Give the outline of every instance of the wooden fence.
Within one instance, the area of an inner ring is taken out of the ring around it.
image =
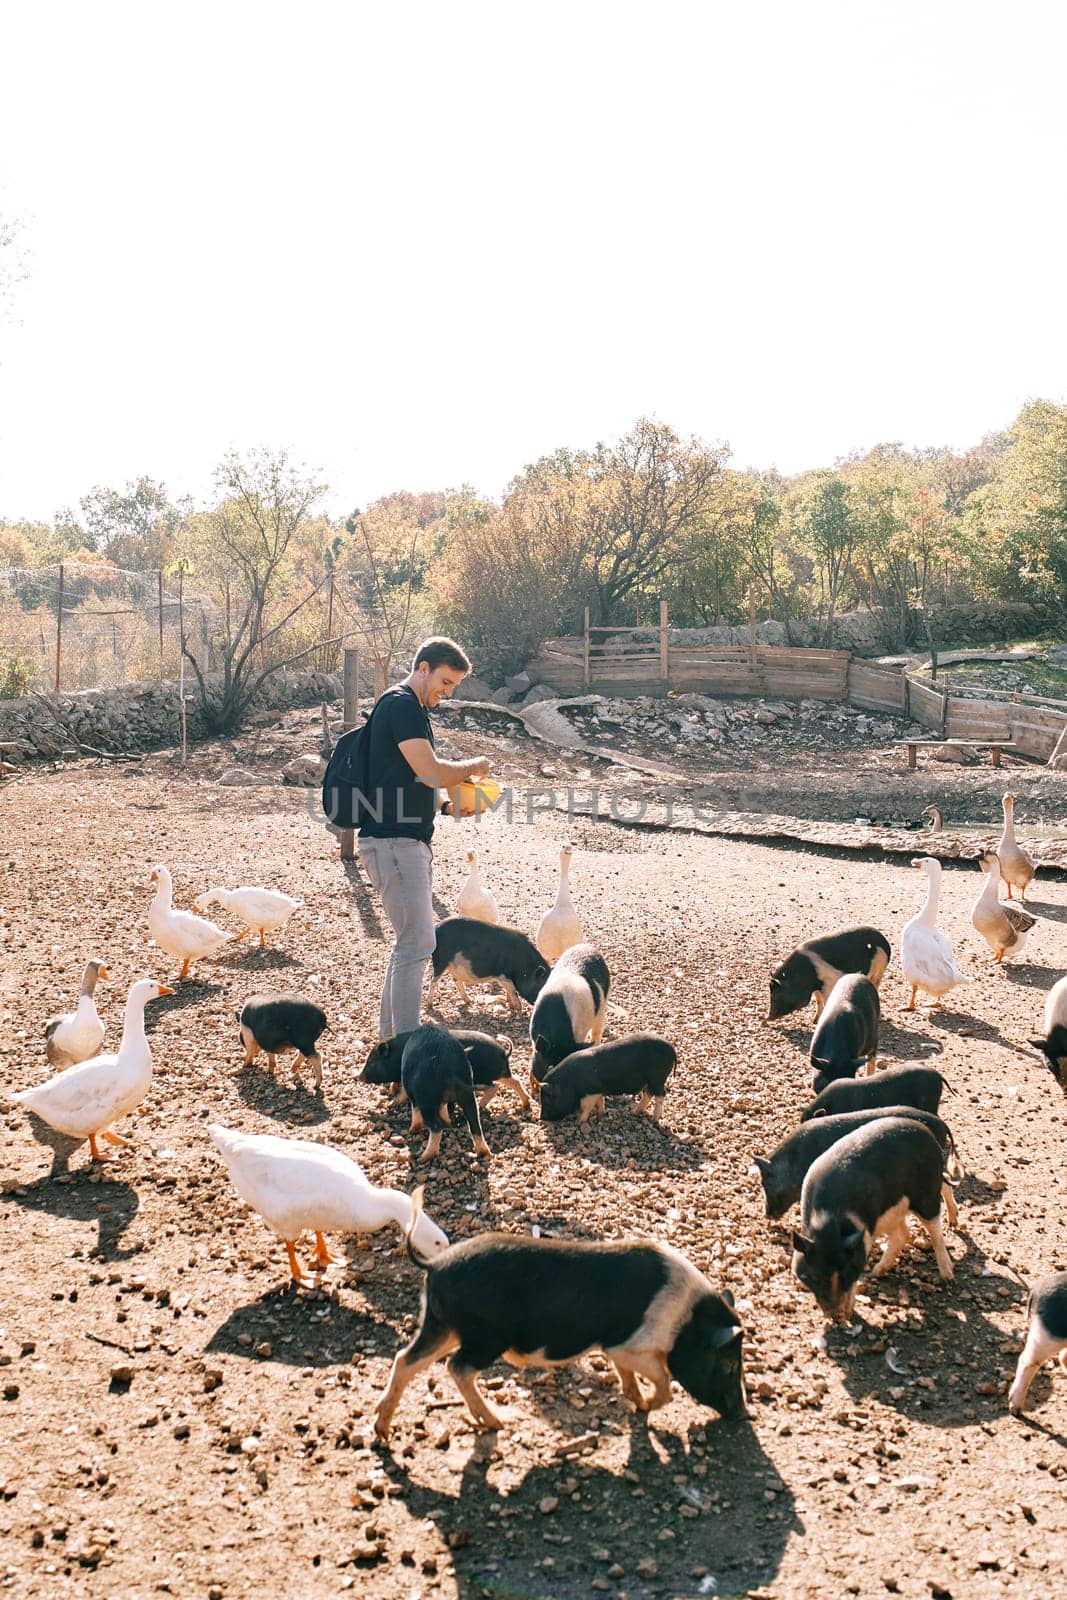
[[[531,677],[565,696],[591,692],[619,698],[666,695],[670,692],[698,692],[713,696],[805,698],[848,702],[859,708],[909,718],[936,736],[963,740],[1011,742],[1019,754],[1045,762],[1067,749],[1067,712],[1023,699],[973,699],[953,694],[898,667],[882,666],[853,657],[845,651],[771,647],[756,644],[754,633],[748,646],[670,645],[663,607],[659,629],[648,629],[649,642],[628,640],[616,650],[608,638],[592,638],[619,630],[586,629],[583,636],[547,641],[528,669]]]

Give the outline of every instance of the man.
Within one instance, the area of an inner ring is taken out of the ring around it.
[[[442,762],[434,754],[434,736],[428,712],[444,698],[449,698],[472,666],[467,656],[453,640],[434,636],[419,646],[408,678],[388,690],[376,701],[369,729],[370,798],[381,819],[370,817],[359,828],[359,854],[397,937],[386,970],[380,1008],[379,1036],[383,1040],[420,1026],[422,990],[425,968],[435,946],[435,922],[432,901],[432,839],[438,787],[448,788],[489,773],[488,757]]]

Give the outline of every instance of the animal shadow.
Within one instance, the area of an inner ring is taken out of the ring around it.
[[[226,965],[233,970],[264,972],[275,972],[299,967],[303,964],[296,958],[279,948],[269,946],[261,949],[257,944],[245,947],[238,953],[234,953]]]
[[[431,1519],[449,1548],[456,1593],[463,1600],[486,1595],[568,1597],[589,1592],[591,1530],[610,1530],[617,1559],[633,1514],[632,1485],[636,1477],[648,1500],[686,1501],[698,1515],[682,1524],[684,1536],[654,1545],[657,1573],[650,1579],[628,1578],[625,1591],[634,1600],[668,1592],[680,1600],[707,1592],[692,1575],[695,1563],[716,1574],[718,1593],[739,1594],[773,1583],[789,1541],[804,1530],[789,1490],[782,1483],[747,1419],[673,1423],[629,1412],[620,1398],[614,1418],[626,1432],[623,1460],[598,1464],[597,1456],[578,1449],[569,1461],[556,1453],[576,1421],[571,1411],[563,1439],[544,1445],[545,1464],[533,1466],[517,1485],[506,1482],[507,1432],[477,1436],[453,1491],[443,1490],[433,1469],[441,1444],[428,1439],[406,1449],[402,1442],[406,1425],[419,1414],[415,1394],[408,1391],[394,1424],[394,1440],[377,1451],[394,1493],[414,1520]],[[486,1543],[468,1536],[505,1514],[529,1516],[549,1497],[553,1503],[552,1573],[531,1581],[528,1551],[502,1540],[492,1540],[493,1570],[486,1566]],[[754,1522],[744,1499],[720,1501],[716,1467],[728,1466],[743,1481],[774,1484],[774,1517]],[[620,1555],[636,1558],[649,1552],[647,1523]],[[690,1478],[696,1454],[708,1464],[708,1478]],[[467,1413],[447,1409],[446,1430]],[[575,1487],[561,1494],[560,1483],[573,1477]],[[616,1436],[601,1436],[610,1449]],[[499,1473],[506,1487],[492,1481]]]
[[[257,1362],[267,1359],[287,1365],[323,1368],[348,1362],[353,1349],[362,1351],[382,1338],[391,1349],[396,1337],[390,1324],[365,1305],[353,1306],[329,1300],[323,1292],[299,1290],[288,1284],[268,1291],[255,1301],[237,1308],[216,1328],[205,1347],[205,1353],[222,1353]],[[269,1331],[270,1358],[255,1355],[255,1347],[263,1340],[265,1324]],[[324,1318],[318,1315],[324,1305],[329,1307]]]
[[[260,1067],[254,1063],[241,1067],[234,1079],[241,1100],[271,1119],[285,1123],[298,1122],[308,1125],[320,1124],[330,1119],[321,1088],[307,1087],[304,1082],[294,1081],[291,1067],[286,1078],[286,1061],[296,1059],[291,1055],[278,1057],[278,1078],[274,1077],[266,1066]],[[303,1071],[305,1079],[310,1079],[311,1069],[306,1066]]]
[[[1044,921],[1049,921],[1061,923],[1067,922],[1067,906],[1058,903],[1036,899],[1032,896],[1021,909],[1031,909]],[[1013,900],[1012,904],[1019,904]]]
[[[885,1279],[874,1279],[872,1270],[865,1278],[861,1292],[883,1309],[895,1302],[912,1307],[921,1303],[922,1321],[902,1320],[891,1327],[886,1324],[827,1329],[828,1354],[840,1364],[847,1390],[856,1400],[894,1406],[903,1415],[943,1429],[973,1427],[976,1404],[998,1415],[1006,1408],[1006,1390],[1001,1392],[998,1350],[1005,1335],[988,1314],[1015,1307],[1021,1320],[1027,1290],[988,1258],[967,1230],[964,1212],[959,1230],[945,1234],[956,1268],[953,1282],[940,1281],[931,1251],[916,1249],[918,1235],[913,1232],[911,1245]],[[960,1350],[962,1334],[966,1349],[986,1365],[977,1372],[961,1367],[958,1387],[947,1382],[953,1371],[931,1370],[930,1353],[932,1343]],[[966,1329],[961,1329],[956,1313],[961,1289],[967,1290]],[[995,1384],[994,1393],[984,1396],[974,1390],[976,1381]],[[873,1333],[879,1350],[864,1345],[864,1332]],[[965,1207],[970,1199],[964,1183],[957,1192]],[[961,1257],[958,1239],[967,1240],[966,1254]]]
[[[194,974],[184,979],[173,981],[173,993],[151,1003],[145,1010],[145,1023],[146,1033],[152,1033],[163,1016],[178,1012],[200,1005],[207,999],[212,999],[224,991],[222,984],[198,977]]]
[[[606,1168],[694,1171],[703,1166],[707,1155],[706,1146],[694,1139],[681,1140],[664,1122],[657,1123],[640,1111],[625,1097],[608,1098],[606,1115],[592,1118],[583,1127],[574,1115],[556,1122],[544,1121],[540,1123],[547,1139],[558,1153],[585,1157]],[[669,1115],[670,1101],[668,1097],[665,1115]]]
[[[1012,965],[1002,965],[1002,972],[1009,981],[1018,986],[1032,988],[1044,994],[1063,974],[1063,969],[1059,967],[1040,966],[1029,963],[1017,967]]]
[[[62,1181],[56,1182],[56,1167],[31,1185],[24,1186],[21,1194],[9,1192],[0,1196],[3,1202],[77,1222],[96,1222],[98,1231],[95,1253],[104,1260],[125,1260],[140,1253],[140,1248],[122,1249],[119,1242],[139,1209],[138,1193],[126,1182],[116,1179],[95,1184],[89,1182],[90,1167],[83,1167],[70,1174],[61,1173]]]

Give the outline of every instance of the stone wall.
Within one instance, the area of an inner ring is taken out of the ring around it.
[[[937,635],[943,646],[979,645],[1022,636],[1053,631],[1064,627],[1064,614],[1058,607],[1006,602],[974,603],[945,608],[937,616]],[[843,613],[835,619],[833,646],[868,658],[887,653],[886,622],[881,613],[863,609]],[[749,646],[751,633],[747,623],[696,628],[669,628],[668,639],[671,646]],[[814,621],[792,621],[790,627],[794,647],[822,647],[821,629]],[[769,619],[756,625],[757,642],[769,646],[789,645],[783,623]],[[635,633],[621,630],[599,641],[598,649],[606,654],[623,651],[635,643]],[[909,613],[909,645],[921,651],[925,645],[925,631],[921,611]],[[657,638],[657,629],[649,628],[640,631],[637,640],[646,645]],[[581,651],[581,637],[575,636],[571,642]]]
[[[114,688],[54,694],[0,702],[0,741],[25,741],[27,755],[52,756],[73,745],[65,729],[84,745],[107,751],[140,751],[179,743],[179,688],[175,682],[144,681]],[[342,676],[314,671],[280,671],[267,681],[252,710],[284,709],[341,699]],[[186,681],[187,733],[190,739],[206,736],[198,709],[197,684]],[[221,681],[216,677],[207,678],[209,686]]]

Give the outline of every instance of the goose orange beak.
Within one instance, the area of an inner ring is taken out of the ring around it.
[[[160,984],[157,986],[158,990],[158,997],[162,997],[171,995],[175,992],[173,988],[164,984]]]
[[[150,874],[149,882],[154,883],[158,881],[158,874],[154,869]]]
[[[97,975],[98,980],[109,981],[110,979],[110,973],[104,965],[99,965]]]

